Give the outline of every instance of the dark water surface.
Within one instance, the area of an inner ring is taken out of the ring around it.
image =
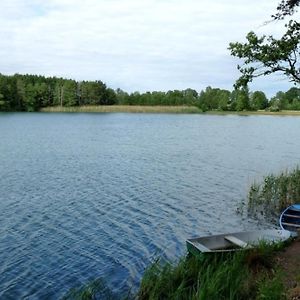
[[[185,253],[185,239],[202,234],[218,233],[257,228],[258,224],[235,213],[237,207],[252,182],[271,172],[277,172],[300,163],[300,117],[180,115],[156,114],[75,114],[17,113],[0,115],[0,299],[58,299],[70,289],[100,277],[104,277],[109,287],[118,292],[137,285],[144,269],[155,257],[162,256],[169,259],[174,259]]]

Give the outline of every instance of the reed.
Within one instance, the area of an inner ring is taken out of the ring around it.
[[[226,111],[214,110],[212,111],[206,111],[205,114],[222,115],[235,115],[246,116],[257,115],[276,116],[300,116],[300,111],[290,110],[283,110],[274,112],[272,111],[259,110],[257,111]]]
[[[195,106],[189,106],[185,105],[181,106],[172,106],[164,105],[166,106],[159,105],[161,106],[125,105],[86,105],[82,106],[74,106],[70,107],[60,106],[53,106],[45,107],[40,109],[41,112],[48,112],[81,113],[85,113],[89,112],[94,113],[117,113],[115,112],[124,113],[185,113],[189,114],[192,113],[196,113],[218,115],[240,115],[244,116],[255,115],[283,116],[300,116],[300,111],[283,110],[278,112],[274,112],[261,110],[257,111],[222,111],[216,110],[203,112],[202,110]]]
[[[42,108],[40,111],[43,112],[57,112],[84,113],[88,112],[101,113],[113,113],[117,112],[122,113],[120,112],[133,113],[199,113],[202,111],[198,107],[192,106],[147,106],[125,105],[88,105],[84,106],[64,107],[61,106],[49,107]]]
[[[262,183],[254,183],[250,188],[248,196],[248,202],[247,209],[250,214],[256,216],[262,215],[269,218],[277,218],[279,213],[285,208],[290,205],[300,200],[300,170],[298,166],[294,169],[289,171],[287,170],[282,172],[278,175],[270,175],[265,177]]]
[[[99,299],[112,300],[117,299],[114,297],[116,297],[108,287],[105,282],[102,278],[100,278],[80,287],[74,288],[71,289],[68,293],[63,296],[61,300],[88,300]]]
[[[169,263],[162,264],[155,262],[145,271],[137,297],[138,300],[159,299],[195,299],[204,300],[209,299],[213,300],[232,299],[282,299],[283,291],[283,286],[277,273],[274,269],[274,254],[284,246],[281,244],[261,244],[258,249],[228,253],[208,254],[203,254],[199,257],[189,256],[180,260],[177,264],[173,265]]]

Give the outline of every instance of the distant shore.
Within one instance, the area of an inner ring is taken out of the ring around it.
[[[83,113],[87,112],[94,113],[115,113],[119,112],[130,113],[179,113],[203,114],[226,115],[254,115],[289,116],[300,116],[300,111],[284,110],[276,112],[264,111],[265,110],[253,111],[212,111],[202,112],[198,107],[194,106],[148,106],[126,105],[89,105],[87,106],[61,107],[62,106],[46,107],[41,109],[40,112],[58,112]]]
[[[148,106],[126,105],[98,105],[92,106],[91,104],[86,106],[62,107],[61,106],[49,107],[43,108],[39,110],[42,112],[60,112],[83,113],[87,112],[96,113],[122,113],[120,112],[129,113],[200,113],[202,112],[198,107],[194,106]]]

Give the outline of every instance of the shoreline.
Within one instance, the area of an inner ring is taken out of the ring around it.
[[[186,114],[196,114],[219,115],[239,115],[246,116],[257,115],[280,116],[300,116],[300,111],[288,110],[284,110],[276,112],[264,111],[265,110],[253,111],[216,111],[218,110],[202,112],[198,107],[194,106],[148,106],[126,105],[88,105],[86,106],[64,107],[58,106],[50,107],[46,107],[39,110],[39,112],[70,113],[163,113]]]

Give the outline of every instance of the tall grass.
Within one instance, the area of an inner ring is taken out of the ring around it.
[[[258,249],[247,251],[241,251],[229,253],[220,253],[216,254],[212,253],[203,254],[199,257],[189,256],[182,260],[177,264],[173,265],[169,263],[161,264],[157,261],[147,269],[143,277],[137,297],[139,300],[176,299],[220,300],[251,299],[272,299],[267,297],[271,294],[274,299],[281,299],[283,292],[283,286],[280,280],[274,280],[274,263],[273,258],[275,251],[282,246],[262,244]]]
[[[83,286],[76,288],[72,288],[68,293],[63,296],[61,300],[92,300],[97,299],[110,300],[114,300],[117,298],[116,297],[108,287],[102,278],[99,278]]]
[[[75,113],[82,112],[97,112],[108,113],[117,112],[140,113],[199,113],[202,111],[198,107],[192,106],[148,106],[126,105],[85,105],[87,106],[64,107],[59,106],[51,107],[46,107],[41,109],[42,112],[71,112]]]
[[[278,217],[278,213],[288,206],[294,203],[300,202],[300,171],[299,167],[297,167],[290,171],[285,171],[276,176],[272,174],[265,177],[262,183],[254,183],[250,188],[248,196],[248,212],[252,215],[256,216],[260,214],[264,215],[266,217]]]
[[[224,253],[208,253],[195,256],[189,255],[183,258],[177,263],[173,264],[165,262],[156,261],[145,271],[137,294],[133,295],[129,292],[124,296],[115,294],[110,290],[102,279],[95,280],[84,286],[72,289],[61,299],[68,300],[134,300],[157,300],[161,299],[192,300],[233,300],[242,299],[279,300],[284,299],[284,288],[280,271],[276,269],[275,262],[275,253],[286,245],[282,243],[276,244],[271,244],[261,243],[258,248],[245,251],[230,252]]]
[[[73,113],[88,112],[95,113],[99,112],[106,113],[120,112],[133,113],[204,113],[202,110],[195,106],[189,106],[185,105],[179,106],[172,106],[164,105],[166,106],[159,105],[155,106],[133,105],[85,105],[81,106],[75,106],[71,107],[59,106],[53,106],[45,107],[40,109],[41,112],[68,112]],[[282,111],[278,112],[260,111],[244,111],[240,112],[232,111],[221,111],[216,110],[205,112],[205,114],[230,115],[228,114],[243,115],[261,115],[284,116],[300,116],[300,111]]]

